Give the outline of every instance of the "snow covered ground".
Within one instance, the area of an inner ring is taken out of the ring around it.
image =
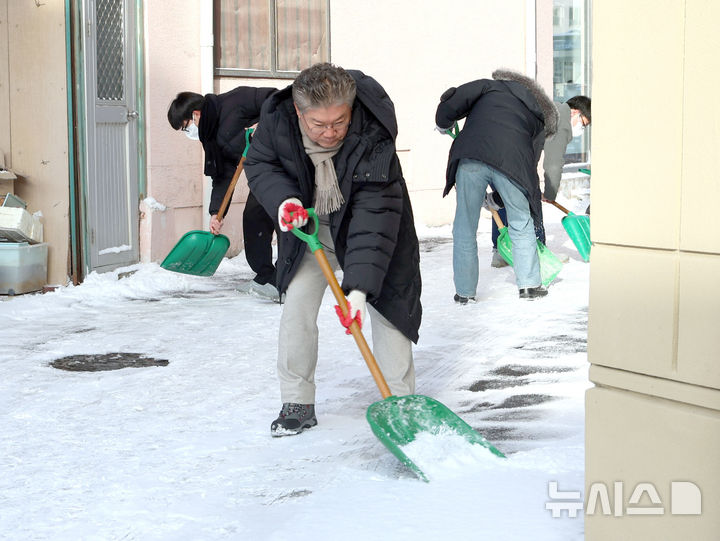
[[[138,265],[111,273],[90,275],[83,285],[44,294],[2,299],[0,313],[0,538],[16,540],[367,540],[575,540],[583,538],[583,518],[554,518],[545,506],[551,481],[561,490],[583,491],[583,398],[587,382],[586,341],[589,265],[582,261],[560,225],[561,213],[545,204],[548,245],[556,254],[570,256],[546,298],[532,302],[518,299],[512,269],[490,269],[490,221],[484,212],[479,233],[481,272],[478,303],[460,306],[453,303],[451,228],[421,229],[424,317],[415,354],[418,393],[436,398],[462,417],[507,455],[503,460],[480,448],[429,441],[417,442],[430,482],[419,481],[374,437],[364,417],[368,405],[382,399],[354,343],[337,322],[329,289],[318,321],[321,329],[317,404],[318,426],[296,437],[270,438],[269,427],[281,406],[275,374],[276,342],[281,305],[236,292],[236,287],[253,276],[243,255],[224,261],[214,277],[203,278],[171,273],[154,264]],[[108,353],[138,353],[168,365],[95,372],[72,372],[51,367],[50,362],[72,355],[98,355]]]

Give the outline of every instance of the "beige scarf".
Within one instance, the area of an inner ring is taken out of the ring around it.
[[[325,148],[314,142],[306,134],[303,122],[299,122],[304,148],[315,167],[315,197],[314,208],[318,216],[329,214],[339,209],[344,204],[344,199],[338,185],[336,173],[332,159],[342,146],[343,141],[331,148]]]

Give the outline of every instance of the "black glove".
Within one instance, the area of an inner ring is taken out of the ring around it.
[[[486,194],[485,199],[483,203],[483,207],[489,210],[490,209],[498,211],[504,207],[504,203],[499,193],[494,191]]]

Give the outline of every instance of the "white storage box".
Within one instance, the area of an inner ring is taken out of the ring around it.
[[[31,214],[23,208],[5,207],[0,207],[0,238],[15,243],[27,242],[32,243],[39,243],[43,241],[43,228],[39,217]]]
[[[0,242],[0,294],[7,295],[12,295],[41,290],[45,286],[47,277],[47,263],[48,247],[46,243],[37,244]]]

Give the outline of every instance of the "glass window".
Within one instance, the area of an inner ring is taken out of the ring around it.
[[[564,102],[575,95],[585,95],[590,97],[590,74],[591,70],[590,59],[590,28],[591,0],[553,0],[553,99],[558,102]],[[566,153],[566,163],[590,163],[590,130],[588,129],[579,137],[574,138],[568,146]]]
[[[293,77],[301,70],[315,63],[329,60],[329,37],[328,0],[214,0],[215,70],[217,75],[228,76]]]

